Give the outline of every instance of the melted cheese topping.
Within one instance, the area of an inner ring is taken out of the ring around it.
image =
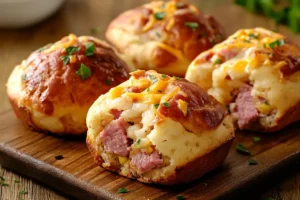
[[[263,114],[268,115],[272,110],[276,110],[276,117],[279,118],[284,115],[286,111],[300,101],[300,73],[298,72],[293,74],[289,77],[284,77],[281,73],[279,69],[287,64],[285,60],[276,60],[272,58],[275,48],[281,48],[279,50],[299,59],[300,55],[299,49],[295,45],[286,42],[286,38],[282,35],[262,28],[257,28],[253,29],[247,29],[238,31],[223,42],[214,46],[214,48],[208,51],[215,55],[209,60],[202,61],[204,57],[208,52],[201,53],[190,65],[186,75],[186,79],[197,84],[205,89],[220,102],[224,104],[229,104],[235,99],[233,94],[244,83],[253,85],[253,90],[250,92],[253,97],[256,108]],[[262,105],[261,99],[265,99],[268,104]],[[278,41],[283,41],[283,44],[277,44]],[[216,62],[217,58],[221,62]]]
[[[175,22],[173,18],[172,18],[178,9],[177,4],[179,2],[175,1],[170,1],[166,2],[162,1],[158,1],[147,4],[146,4],[143,6],[151,10],[153,14],[152,14],[149,20],[144,26],[142,30],[145,32],[148,31],[153,28],[155,24],[160,23],[162,23],[167,20],[170,19],[170,20],[167,25],[166,29],[169,30],[174,26]],[[188,10],[193,13],[199,12],[197,8],[195,6],[189,5],[188,4],[187,10]],[[155,17],[155,13],[164,13],[164,17],[162,19],[158,19]]]
[[[175,81],[178,77],[172,77],[165,75],[157,73],[154,71],[148,71],[138,70],[131,73],[131,77],[129,80],[127,85],[123,84],[111,89],[108,95],[110,99],[114,99],[120,97],[129,97],[134,101],[139,103],[154,104],[164,103],[169,101],[172,97],[179,93],[185,96],[187,95],[178,87],[168,88],[169,84]],[[130,88],[134,88],[139,91],[142,90],[142,92],[136,93],[130,91]]]
[[[44,53],[50,53],[55,51],[59,49],[64,49],[68,47],[72,46],[77,43],[78,38],[77,37],[76,35],[72,34],[68,35],[70,36],[65,37],[66,39],[64,40],[63,38],[62,40],[57,42],[52,45],[51,46],[50,48],[45,50]]]

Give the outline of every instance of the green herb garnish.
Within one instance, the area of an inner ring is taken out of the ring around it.
[[[249,35],[250,39],[256,39],[260,36],[252,33],[250,34]]]
[[[176,198],[176,200],[184,200],[185,199],[183,195],[177,195]]]
[[[62,56],[59,58],[63,61],[64,65],[67,65],[70,59],[70,56],[74,53],[79,51],[80,49],[79,47],[75,47],[71,46],[72,47],[67,47],[66,50],[67,54],[66,56]]]
[[[24,194],[22,195],[28,194],[28,192],[23,190],[21,190],[20,189],[19,194]]]
[[[170,107],[170,104],[168,102],[164,102],[163,105],[163,106],[168,107]]]
[[[147,87],[146,92],[150,92],[150,88],[148,88]]]
[[[95,34],[100,32],[100,28],[98,27],[93,27],[95,28],[91,28],[90,31],[91,34]]]
[[[253,141],[256,142],[258,142],[262,139],[259,137],[253,137]]]
[[[262,47],[267,48],[267,45],[265,44],[262,45],[264,46]]]
[[[107,79],[105,82],[106,85],[111,85],[112,81],[111,83],[111,80]]]
[[[86,49],[85,54],[86,56],[90,56],[94,55],[95,49],[95,47],[93,43],[89,43],[86,45]]]
[[[273,42],[269,43],[269,47],[273,49],[274,48],[277,46],[277,47],[281,46],[285,44],[283,39],[279,39],[281,40],[277,40]]]
[[[250,151],[246,149],[244,145],[242,144],[237,144],[236,147],[236,151],[242,154],[249,155],[251,155]]]
[[[154,104],[154,108],[155,106],[156,110],[159,106],[159,104]]]
[[[158,20],[163,20],[163,19],[165,16],[165,12],[156,12],[158,13],[154,13],[154,17]]]
[[[136,142],[137,145],[139,145],[141,140],[139,138]]]
[[[159,39],[161,36],[162,35],[158,32],[156,32],[156,35]]]
[[[164,74],[161,75],[162,78],[166,78],[166,75]]]
[[[5,181],[5,178],[2,176],[0,176],[0,180],[3,181]]]
[[[83,64],[82,63],[78,71],[76,71],[76,74],[82,77],[80,78],[83,80],[84,80],[90,77],[91,76],[91,72],[90,68]]]
[[[223,62],[219,59],[216,59],[214,62],[214,64],[221,64]]]
[[[71,55],[79,51],[80,49],[81,48],[77,47],[69,46],[71,47],[67,47],[66,50],[67,54],[70,55]]]
[[[128,193],[129,191],[125,188],[118,188],[120,189],[116,192],[119,193]]]
[[[14,180],[15,183],[20,183],[20,180]]]
[[[248,160],[249,165],[257,165],[259,163],[257,161],[251,158],[251,159]]]
[[[177,76],[173,76],[176,80],[180,80],[181,79]]]
[[[197,22],[185,22],[184,25],[189,27],[190,28],[194,31],[196,30],[197,27],[198,29],[199,25]]]

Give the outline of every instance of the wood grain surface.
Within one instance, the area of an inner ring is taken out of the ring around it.
[[[32,27],[16,30],[6,30],[0,29],[0,67],[1,71],[0,76],[0,87],[1,139],[9,142],[11,138],[17,138],[9,143],[17,148],[58,167],[62,167],[66,170],[81,175],[85,174],[87,179],[94,174],[101,173],[102,169],[95,166],[87,152],[74,155],[69,152],[68,147],[80,152],[84,152],[85,146],[80,141],[63,141],[59,139],[25,130],[19,122],[12,115],[5,91],[5,84],[10,73],[15,65],[20,63],[24,59],[34,50],[48,43],[58,40],[71,32],[80,35],[90,35],[91,28],[98,27],[97,37],[104,38],[104,31],[109,21],[123,11],[146,2],[145,0],[112,0],[108,1],[90,0],[67,0],[62,9],[49,19]],[[277,26],[270,20],[262,16],[254,15],[233,4],[231,0],[198,0],[193,2],[204,11],[214,15],[225,28],[228,34],[233,33],[236,29],[261,26],[284,33],[300,46],[300,36],[293,33],[283,26]],[[245,193],[245,198],[252,196],[248,191],[265,192],[264,197],[271,197],[275,199],[300,199],[300,166],[293,162],[283,170],[279,171],[272,176],[267,178],[271,180],[267,185],[245,187],[249,193]],[[4,177],[9,186],[0,188],[0,199],[35,199],[39,200],[48,199],[67,199],[28,179],[1,168],[0,175]],[[285,154],[299,149],[299,144],[295,146],[300,138],[291,133],[283,135],[281,139],[276,141],[280,143],[276,148],[277,154],[273,156],[266,151],[266,155],[256,157],[260,164],[251,168],[247,164],[248,157],[241,156],[232,151],[224,166],[218,170],[227,170],[228,163],[240,163],[239,171],[247,169],[236,181],[250,174],[258,167],[276,162]],[[136,187],[141,187],[141,183],[131,181],[103,171],[103,175],[93,177],[92,182],[96,182],[102,179],[106,180],[101,184],[115,192],[120,186],[125,186],[132,190]],[[245,142],[241,134],[236,141],[249,145],[254,155],[275,145],[272,141],[279,135],[263,138],[262,142],[254,145],[248,138]],[[169,195],[163,196],[159,187],[144,191],[148,195],[154,195],[158,199],[165,199],[184,190],[180,188]],[[186,196],[197,198],[198,190],[192,187]],[[61,161],[56,161],[54,157],[57,154],[63,154],[66,158]],[[89,166],[86,171],[77,171],[76,166]],[[216,171],[207,180],[212,182],[216,176]],[[29,140],[22,136],[24,134],[32,134]],[[297,132],[297,125],[288,128]],[[257,183],[264,183],[264,176]],[[29,194],[19,194],[21,190]],[[290,154],[291,160],[297,159]],[[257,195],[250,199],[258,199]],[[20,183],[15,183],[15,180],[20,180]],[[207,187],[204,183],[203,190]],[[288,139],[293,135],[294,139]],[[224,185],[225,188],[232,185]],[[46,139],[48,143],[43,143]],[[109,183],[114,180],[114,184]],[[217,181],[216,185],[221,184]]]

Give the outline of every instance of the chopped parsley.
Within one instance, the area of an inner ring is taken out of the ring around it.
[[[0,180],[3,181],[5,181],[5,178],[2,176],[0,176]]]
[[[162,78],[166,78],[166,75],[164,74],[161,75]]]
[[[165,102],[164,101],[163,106],[167,107],[171,107],[170,106],[169,102]]]
[[[219,59],[216,59],[214,62],[214,64],[221,64],[223,62]]]
[[[55,156],[56,161],[57,160],[61,160],[64,159],[64,156],[62,155],[59,155]]]
[[[83,64],[82,63],[78,71],[76,71],[76,74],[82,77],[80,78],[83,80],[84,80],[90,77],[91,76],[91,72],[90,68]]]
[[[177,80],[180,80],[180,78],[176,76],[172,76]]]
[[[80,49],[79,47],[75,47],[71,46],[66,48],[67,55],[66,56],[62,56],[59,58],[63,61],[64,65],[67,65],[70,59],[70,56],[75,53],[79,51]]]
[[[250,151],[246,149],[244,145],[242,144],[237,144],[236,147],[236,151],[239,153],[246,155],[251,155]]]
[[[150,88],[147,88],[146,91],[149,92],[150,92]]]
[[[259,137],[253,137],[253,141],[256,142],[258,142],[262,139]]]
[[[154,104],[154,108],[155,106],[156,110],[159,106],[159,104]]]
[[[139,145],[141,141],[139,138],[136,142],[137,145]]]
[[[192,29],[192,31],[195,31],[199,26],[200,25],[196,22],[185,22],[184,25]]]
[[[263,47],[266,48],[267,48],[267,46],[264,42]]]
[[[67,54],[70,55],[71,55],[79,51],[80,49],[81,48],[77,47],[69,46],[71,47],[67,47],[66,50]]]
[[[128,193],[129,191],[125,188],[118,188],[120,189],[116,192],[119,193]]]
[[[176,200],[184,200],[185,199],[183,195],[177,195],[176,198]]]
[[[100,28],[98,27],[93,27],[95,28],[91,28],[90,31],[91,34],[95,34],[100,32]]]
[[[105,82],[106,85],[111,85],[112,84],[111,80],[107,79]]]
[[[248,160],[249,165],[257,165],[259,163],[257,161],[251,158],[251,159]]]
[[[7,187],[10,185],[4,182],[0,182],[0,186]]]
[[[176,8],[181,8],[185,6],[186,5],[182,2],[176,2]]]
[[[244,42],[249,43],[250,43],[250,40],[246,39],[244,39]]]
[[[255,34],[251,33],[250,35],[249,33],[249,38],[252,39],[258,39],[259,35],[257,34]]]
[[[155,16],[156,20],[163,20],[163,19],[165,16],[165,12],[156,12],[158,13],[154,13],[154,18]]]
[[[93,43],[89,43],[86,45],[86,49],[85,54],[86,56],[90,56],[94,55],[95,49],[95,47]]]
[[[28,192],[23,190],[21,190],[20,189],[19,194],[24,194],[22,195],[28,194]]]
[[[20,183],[20,180],[14,180],[15,183]]]
[[[269,43],[269,47],[273,49],[274,48],[277,46],[277,47],[281,46],[285,44],[283,39],[279,39],[281,40],[277,40],[273,42]]]

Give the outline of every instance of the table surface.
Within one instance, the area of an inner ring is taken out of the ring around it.
[[[48,43],[56,41],[70,33],[74,33],[77,35],[91,35],[91,29],[97,28],[98,32],[94,36],[104,39],[104,32],[106,27],[111,20],[123,11],[149,1],[144,0],[112,0],[108,1],[90,0],[67,0],[60,10],[47,20],[34,26],[27,28],[15,30],[0,29],[0,61],[0,67],[1,71],[0,76],[0,113],[7,111],[10,107],[6,94],[5,84],[10,73],[15,65],[19,64],[24,59],[26,59],[31,52]],[[265,27],[283,33],[289,37],[300,46],[300,35],[290,32],[287,27],[276,25],[273,21],[262,16],[252,14],[240,7],[233,4],[233,0],[192,0],[189,2],[194,2],[202,10],[215,16],[218,21],[225,27],[227,34],[231,34],[235,31],[241,28],[249,28],[257,26]],[[0,176],[4,177],[9,186],[5,187],[0,187],[0,199],[6,200],[23,199],[38,200],[51,199],[55,199],[59,200],[67,198],[31,180],[16,174],[6,169],[0,167]],[[287,200],[300,199],[300,169],[298,168],[271,185],[266,185],[264,193],[261,197]],[[28,192],[28,194],[19,194],[22,190]],[[20,183],[15,183],[15,180],[20,181]]]

